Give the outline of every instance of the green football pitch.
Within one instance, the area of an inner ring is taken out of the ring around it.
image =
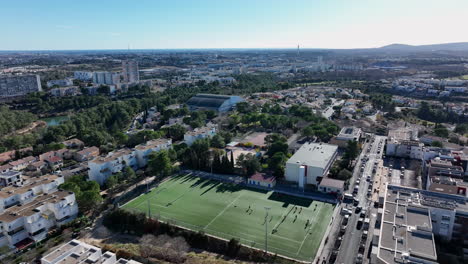
[[[247,188],[188,175],[179,175],[172,178],[162,183],[148,193],[142,195],[121,207],[127,210],[148,213],[148,206],[153,217],[191,229],[227,239],[236,238],[243,244],[261,249],[265,248],[265,231],[267,227],[268,251],[300,260],[311,260],[316,253],[332,216],[334,205],[326,203]],[[268,217],[265,216],[268,209]]]

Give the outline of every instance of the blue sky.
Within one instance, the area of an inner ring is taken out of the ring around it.
[[[133,49],[166,48],[172,49],[187,48],[293,48],[298,45],[305,48],[360,48],[377,47],[393,43],[424,44],[468,41],[467,29],[468,21],[468,0],[112,0],[92,0],[0,0],[1,15],[0,20],[0,50],[102,49],[126,49],[128,45]]]

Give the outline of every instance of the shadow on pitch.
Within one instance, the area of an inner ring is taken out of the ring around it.
[[[288,207],[290,204],[303,207],[308,207],[312,204],[312,200],[296,197],[275,192],[273,192],[268,198],[268,200],[271,200],[283,203],[282,207]]]

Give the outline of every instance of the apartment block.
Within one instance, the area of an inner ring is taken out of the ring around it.
[[[75,71],[74,74],[74,78],[83,81],[91,81],[93,78],[93,72],[85,71]]]
[[[74,219],[78,213],[78,207],[76,202],[74,193],[57,189],[64,182],[63,177],[55,175],[47,175],[39,178],[31,179],[27,183],[22,186],[10,186],[0,190],[0,247],[5,246],[12,248],[17,247],[21,247],[30,243],[40,241],[46,238],[47,234],[50,229],[67,223]]]
[[[121,172],[124,168],[128,166],[134,169],[139,169],[138,159],[137,161],[135,150],[129,149],[121,149],[116,151],[108,153],[108,155],[104,157],[98,157],[88,162],[89,171],[88,172],[88,176],[89,180],[93,180],[97,182],[102,186],[110,175]]]
[[[72,240],[67,243],[63,245],[44,256],[41,260],[41,264],[71,264],[88,263],[111,264],[142,264],[136,261],[124,259],[123,258],[117,259],[116,255],[110,251],[102,252],[101,248],[97,247],[91,245],[78,240]]]
[[[147,165],[149,156],[152,152],[157,152],[164,149],[164,150],[168,150],[172,145],[172,139],[155,139],[157,140],[152,140],[147,142],[143,144],[137,145],[135,148],[135,152],[137,159],[139,167],[144,167]]]
[[[184,142],[189,146],[191,146],[196,140],[205,138],[209,138],[215,135],[216,135],[216,128],[214,127],[202,127],[200,128],[196,128],[195,130],[186,132],[184,135]]]
[[[388,185],[386,189],[378,214],[374,234],[371,263],[437,263],[437,255],[435,249],[434,236],[439,236],[442,240],[459,242],[468,253],[468,230],[465,225],[468,221],[468,198],[462,196],[435,192],[393,185]]]
[[[0,99],[8,100],[17,97],[23,96],[29,93],[42,91],[42,88],[39,75],[0,75]]]
[[[139,81],[139,73],[138,62],[134,60],[126,60],[122,61],[122,69],[123,81],[126,83],[134,83]]]
[[[53,80],[47,82],[47,86],[48,88],[52,88],[54,86],[64,87],[67,86],[71,86],[73,85],[73,81],[72,79],[66,78],[67,79]]]
[[[106,157],[97,157],[87,163],[89,168],[88,175],[89,180],[97,181],[100,185],[104,184],[108,177],[121,171],[126,167],[130,167],[135,170],[146,166],[148,161],[149,154],[152,152],[156,152],[165,149],[169,149],[172,144],[172,139],[157,139],[138,145],[133,149],[121,149],[114,152],[110,152]]]
[[[108,85],[115,85],[120,83],[120,74],[111,72],[94,72],[93,75],[93,83],[97,84]]]

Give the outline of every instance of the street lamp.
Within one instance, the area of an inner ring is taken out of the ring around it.
[[[268,213],[271,208],[272,207],[264,207],[265,211],[266,209],[265,225],[265,253],[269,252],[268,251],[267,249],[268,245],[267,239],[268,227],[267,229],[268,221]]]

